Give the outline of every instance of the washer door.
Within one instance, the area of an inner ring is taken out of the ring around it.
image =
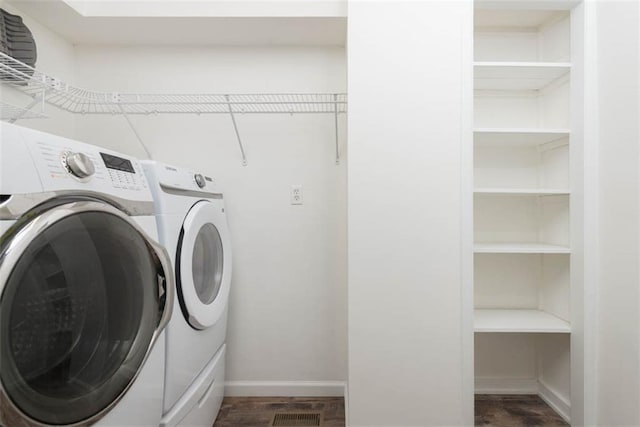
[[[166,324],[171,309],[173,280],[166,252],[149,239],[141,229],[119,210],[105,203],[81,201],[58,206],[18,224],[17,231],[4,237],[0,250],[0,404],[0,425],[67,425],[90,424],[105,414],[123,395],[136,377],[160,331]]]
[[[228,300],[231,277],[231,254],[225,215],[222,207],[207,201],[200,201],[191,208],[185,219],[178,247],[176,264],[179,301],[185,318],[193,328],[202,330],[213,325],[222,317]]]

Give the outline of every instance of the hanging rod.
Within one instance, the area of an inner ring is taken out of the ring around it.
[[[230,102],[230,98],[227,94],[226,98],[228,102],[228,107],[233,126],[242,156],[242,162],[243,166],[247,166],[247,161],[243,145],[240,136],[235,118],[235,117],[232,106]]]

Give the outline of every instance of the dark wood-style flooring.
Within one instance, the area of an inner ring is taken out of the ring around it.
[[[339,397],[226,397],[213,427],[268,427],[275,412],[299,412],[320,411],[324,412],[324,427],[345,427],[344,399]],[[569,425],[543,401],[538,396],[530,395],[477,395],[475,401],[475,426],[509,427],[550,426],[567,426]]]
[[[324,427],[345,427],[345,418],[344,399],[340,397],[312,397],[308,398],[302,397],[225,397],[213,427],[268,427],[275,412],[299,412],[322,411],[324,415]]]
[[[537,395],[476,395],[475,400],[475,426],[482,426],[509,427],[542,426],[570,426],[562,418]]]

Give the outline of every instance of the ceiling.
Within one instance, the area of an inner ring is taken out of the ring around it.
[[[234,2],[213,0],[201,1],[180,0],[168,1],[105,1],[85,2],[73,0],[7,0],[10,4],[72,43],[79,45],[265,45],[345,46],[346,37],[346,11],[342,2],[301,0],[295,2],[271,1],[249,1],[239,0]],[[298,7],[285,7],[299,1]]]
[[[87,17],[109,16],[136,17],[299,17],[346,17],[347,0],[61,0],[81,15]]]

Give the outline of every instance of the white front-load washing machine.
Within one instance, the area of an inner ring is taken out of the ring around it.
[[[165,327],[170,318],[175,287],[170,259],[165,249],[158,244],[152,197],[140,164],[136,159],[83,143],[2,122],[0,132],[0,424],[6,427],[58,426],[157,426],[161,420],[165,358]]]
[[[212,178],[183,169],[152,161],[142,161],[142,165],[147,175],[155,202],[160,241],[167,249],[174,264],[176,280],[176,298],[172,319],[167,327],[167,344],[164,410],[161,426],[211,426],[216,417],[224,395],[225,343],[229,293],[231,284],[231,249],[222,195],[217,188]]]

